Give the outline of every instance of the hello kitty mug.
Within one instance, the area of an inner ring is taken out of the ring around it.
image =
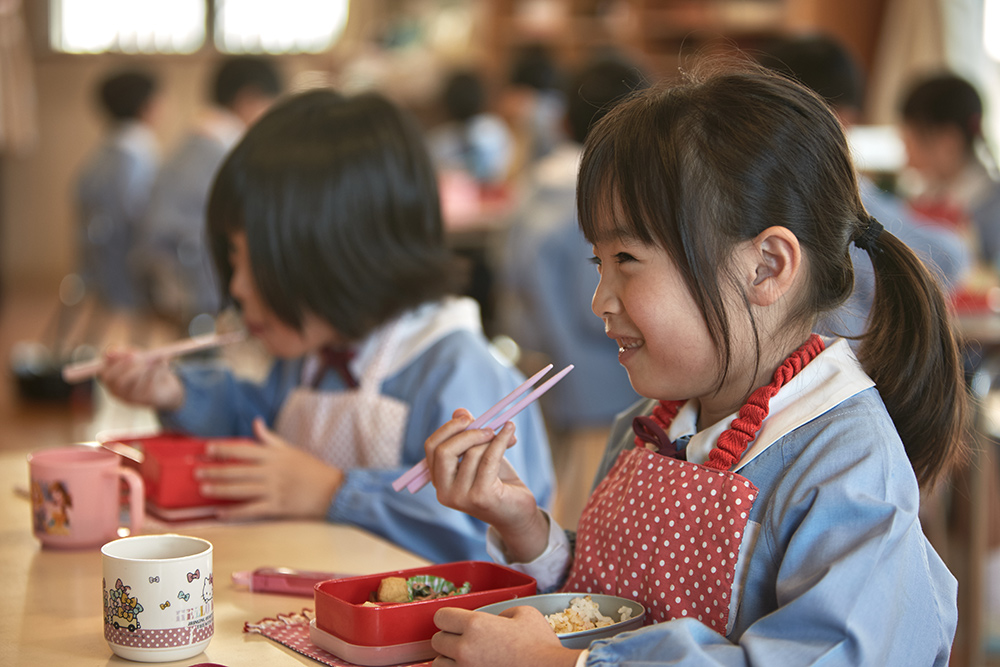
[[[133,534],[141,528],[144,518],[144,487],[142,478],[137,472],[122,465],[122,458],[110,450],[94,445],[77,444],[40,450],[28,455],[33,531],[38,540],[46,547],[63,548],[95,548],[120,536],[119,529],[123,528],[121,479],[128,490],[128,531]]]
[[[180,660],[194,656],[205,650],[214,632],[213,579],[213,545],[204,539],[173,534],[121,538],[102,546],[104,636],[113,652],[124,659],[146,662],[163,662]]]

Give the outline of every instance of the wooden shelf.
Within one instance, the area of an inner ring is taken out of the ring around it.
[[[655,77],[672,75],[680,59],[697,53],[714,53],[727,48],[751,48],[762,39],[796,30],[829,31],[853,45],[864,63],[870,50],[866,45],[874,38],[881,18],[882,0],[843,0],[849,6],[834,13],[822,0],[547,0],[490,0],[486,7],[486,35],[490,66],[496,72],[502,72],[515,48],[522,44],[540,40],[549,43],[565,67],[577,65],[597,49],[615,46],[651,69],[650,74]],[[545,26],[528,25],[543,14]],[[844,24],[844,12],[854,17],[849,26]]]

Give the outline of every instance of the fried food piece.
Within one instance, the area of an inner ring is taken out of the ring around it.
[[[402,603],[409,602],[409,592],[406,579],[401,577],[388,577],[381,580],[377,593],[377,601],[381,602]]]

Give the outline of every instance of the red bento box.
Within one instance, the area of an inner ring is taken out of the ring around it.
[[[391,572],[323,581],[315,585],[315,623],[318,628],[351,644],[362,646],[389,646],[429,640],[438,631],[433,621],[434,613],[444,606],[473,610],[490,603],[536,594],[536,582],[534,578],[504,566],[484,561],[461,561]],[[442,577],[460,586],[465,582],[471,583],[471,591],[465,594],[407,603],[381,603],[376,606],[363,606],[371,593],[377,590],[382,579],[388,577],[408,578],[417,575],[433,575]]]
[[[172,511],[199,508],[208,509],[237,502],[206,497],[200,493],[198,480],[194,476],[195,468],[216,465],[226,465],[224,461],[206,456],[205,451],[209,441],[217,442],[221,441],[251,443],[250,439],[206,439],[175,433],[160,433],[141,437],[117,437],[101,439],[103,446],[114,449],[116,444],[122,444],[142,452],[141,461],[131,461],[130,465],[138,470],[144,481],[146,502],[154,513],[168,514]]]

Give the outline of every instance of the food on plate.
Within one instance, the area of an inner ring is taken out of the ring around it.
[[[471,583],[465,582],[461,587],[443,578],[431,575],[417,575],[409,578],[395,577],[387,577],[382,579],[377,590],[370,595],[370,599],[365,605],[372,603],[403,603],[434,599],[467,593],[471,591]]]
[[[570,605],[566,610],[544,616],[557,635],[594,629],[629,620],[632,615],[632,609],[626,606],[618,608],[619,620],[602,614],[596,602],[589,596],[572,598]]]

